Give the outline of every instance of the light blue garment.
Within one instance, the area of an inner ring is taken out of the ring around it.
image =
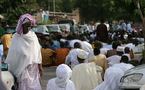
[[[58,49],[59,47],[60,49],[60,42],[56,40],[54,40],[52,46],[50,47],[54,50]]]
[[[0,61],[2,59],[3,53],[3,45],[1,43],[0,48]]]

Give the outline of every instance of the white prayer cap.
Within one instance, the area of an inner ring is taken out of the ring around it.
[[[80,50],[78,53],[78,58],[83,59],[87,59],[89,54],[89,53],[83,50]]]

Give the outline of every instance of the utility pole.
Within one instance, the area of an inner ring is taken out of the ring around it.
[[[55,0],[53,0],[53,12],[54,14],[53,15],[55,16],[55,9],[56,5],[55,7],[56,3],[55,5]]]

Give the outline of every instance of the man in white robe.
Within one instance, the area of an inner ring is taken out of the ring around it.
[[[121,56],[121,61],[120,62],[122,63],[116,64],[115,64],[109,67],[106,71],[104,77],[104,81],[93,90],[121,90],[119,87],[121,77],[124,75],[125,71],[126,71],[134,67],[133,65],[129,64],[127,64],[128,60],[129,59],[123,58],[128,56],[123,56],[122,58]]]
[[[91,89],[95,88],[95,86],[99,85],[102,81],[102,77],[101,75],[103,71],[101,67],[96,65],[94,62],[88,63],[84,63],[84,61],[86,58],[83,53],[84,52],[80,52],[78,55],[78,59],[80,63],[81,64],[76,65],[73,69],[71,80],[74,82],[76,89],[77,90],[93,90]]]
[[[104,76],[104,80],[100,85],[96,86],[97,87],[93,90],[121,90],[119,87],[120,80],[121,78],[124,74],[124,72],[119,68],[115,67],[111,66],[113,67],[109,67],[106,71]]]
[[[77,57],[77,56],[80,52],[84,52],[87,59],[88,57],[88,52],[84,51],[86,50],[81,49],[81,44],[77,42],[74,44],[74,48],[70,50],[68,55],[66,56],[65,63],[66,64],[70,66],[71,66],[72,69],[75,65],[79,64]]]
[[[108,57],[107,60],[109,66],[113,66],[112,65],[120,63],[121,58],[122,57],[118,55],[115,55]]]
[[[70,67],[66,66],[68,65],[62,64],[58,66],[56,70],[56,76],[58,77],[49,80],[47,84],[47,89],[45,90],[76,90],[74,84],[70,79],[70,78],[72,74],[72,69],[71,71]]]
[[[120,63],[112,65],[119,68],[125,72],[126,71],[134,67],[133,65],[128,63],[129,60],[127,56],[122,56],[120,62]]]
[[[90,57],[94,56],[93,52],[93,48],[91,44],[85,40],[86,39],[82,36],[81,38],[82,42],[81,43],[82,49],[88,52],[89,53],[89,57]]]

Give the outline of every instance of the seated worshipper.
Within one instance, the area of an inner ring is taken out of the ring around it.
[[[3,46],[3,55],[6,59],[6,57],[8,53],[9,48],[11,44],[12,36],[11,32],[7,30],[6,32],[1,38]]]
[[[94,41],[92,45],[93,47],[94,48],[99,48],[99,49],[103,47],[102,43],[99,41],[95,41],[95,43]]]
[[[66,48],[66,46],[65,42],[60,42],[60,46],[62,47],[55,50],[56,54],[55,58],[56,56],[55,60],[56,58],[56,63],[57,65],[65,63],[65,59],[69,52],[69,48]]]
[[[72,69],[75,65],[79,64],[77,57],[77,56],[80,52],[84,52],[85,53],[85,57],[88,58],[88,52],[87,52],[82,49],[81,48],[81,44],[78,42],[77,41],[74,45],[74,48],[70,50],[67,56],[66,55],[65,64],[66,64],[70,66],[71,66]],[[86,60],[86,62],[87,62],[87,61]]]
[[[83,41],[81,43],[82,49],[88,52],[89,53],[89,57],[94,56],[93,51],[93,47],[92,46],[89,42],[85,41],[85,39],[82,35],[81,40]]]
[[[117,55],[117,47],[120,45],[119,42],[115,41],[112,43],[112,50],[108,50],[107,53],[106,57],[107,56],[108,57],[115,55]]]
[[[113,66],[112,66],[107,69],[106,70],[104,77],[104,81],[102,83],[97,86],[96,87],[94,90],[121,90],[119,87],[121,77],[124,75],[124,71],[121,69],[117,67]]]
[[[134,67],[133,65],[128,63],[129,61],[128,57],[126,56],[122,56],[120,62],[120,63],[112,65],[115,66],[123,70],[124,72]]]
[[[119,64],[115,64],[108,68],[105,73],[104,77],[104,81],[93,90],[121,90],[119,87],[120,80],[123,75],[124,75],[125,71],[126,71],[134,67],[135,66],[130,65],[132,64],[127,64],[128,62],[128,57],[126,56],[122,56]]]
[[[111,66],[115,64],[120,63],[121,58],[122,57],[118,55],[115,55],[108,57],[107,60],[109,66]]]
[[[77,57],[80,64],[76,65],[72,70],[72,72],[73,70],[71,79],[74,83],[76,88],[76,90],[91,90],[101,83],[102,81],[102,75],[101,77],[102,72],[102,68],[99,66],[94,63],[96,62],[84,63],[84,62],[86,58],[87,57],[83,54],[85,54],[84,52],[80,52]]]
[[[81,40],[75,39],[71,40],[70,39],[69,46],[72,48],[74,48],[74,45],[76,42],[81,43]]]
[[[42,37],[40,41],[42,48],[41,47],[42,59],[42,64],[43,66],[47,66],[48,64],[48,66],[52,65],[55,61],[54,60],[55,51],[53,50],[48,47],[49,43],[48,45],[49,41],[50,40],[46,37],[48,36],[43,36],[43,39]]]
[[[54,50],[58,49],[59,47],[60,49],[60,45],[59,38],[58,40],[56,36],[51,36],[53,37],[51,43],[50,48]]]
[[[70,79],[70,78],[72,74],[72,69],[71,71],[70,67],[66,66],[68,65],[62,64],[58,66],[56,70],[56,78],[50,79],[47,84],[47,89],[45,90],[76,90],[74,84]]]
[[[32,31],[31,30],[32,25],[35,25],[35,19],[29,14],[25,14],[21,16],[20,16],[16,29],[16,33],[14,35],[12,39],[11,46],[10,46],[6,60],[6,64],[7,62],[9,65],[9,69],[12,74],[17,78],[18,86],[18,90],[42,90],[41,88],[40,81],[40,77],[42,74],[42,67],[41,63],[42,63],[41,51],[41,47],[39,43],[38,39],[35,33]]]
[[[91,57],[87,60],[90,62],[91,61],[93,61],[97,64],[95,65],[101,66],[103,70],[103,74],[104,74],[106,69],[107,69],[108,66],[106,56],[102,54],[100,54],[100,49],[96,48],[94,50],[94,55],[96,55]]]
[[[107,48],[102,46],[105,46],[102,44],[104,44],[108,45],[105,43],[103,43],[99,41],[95,41],[93,44],[93,47],[96,48],[100,49],[100,53],[106,55],[108,50],[110,49]]]
[[[55,51],[51,49],[47,48],[43,48],[41,49],[42,57],[42,64],[43,66],[47,66],[48,65],[49,66],[53,64],[54,63],[55,63],[54,59]]]
[[[130,60],[134,58],[134,55],[132,50],[131,48],[131,51],[129,47],[125,47],[124,50],[124,54],[122,54],[128,56],[129,61],[132,61]]]

